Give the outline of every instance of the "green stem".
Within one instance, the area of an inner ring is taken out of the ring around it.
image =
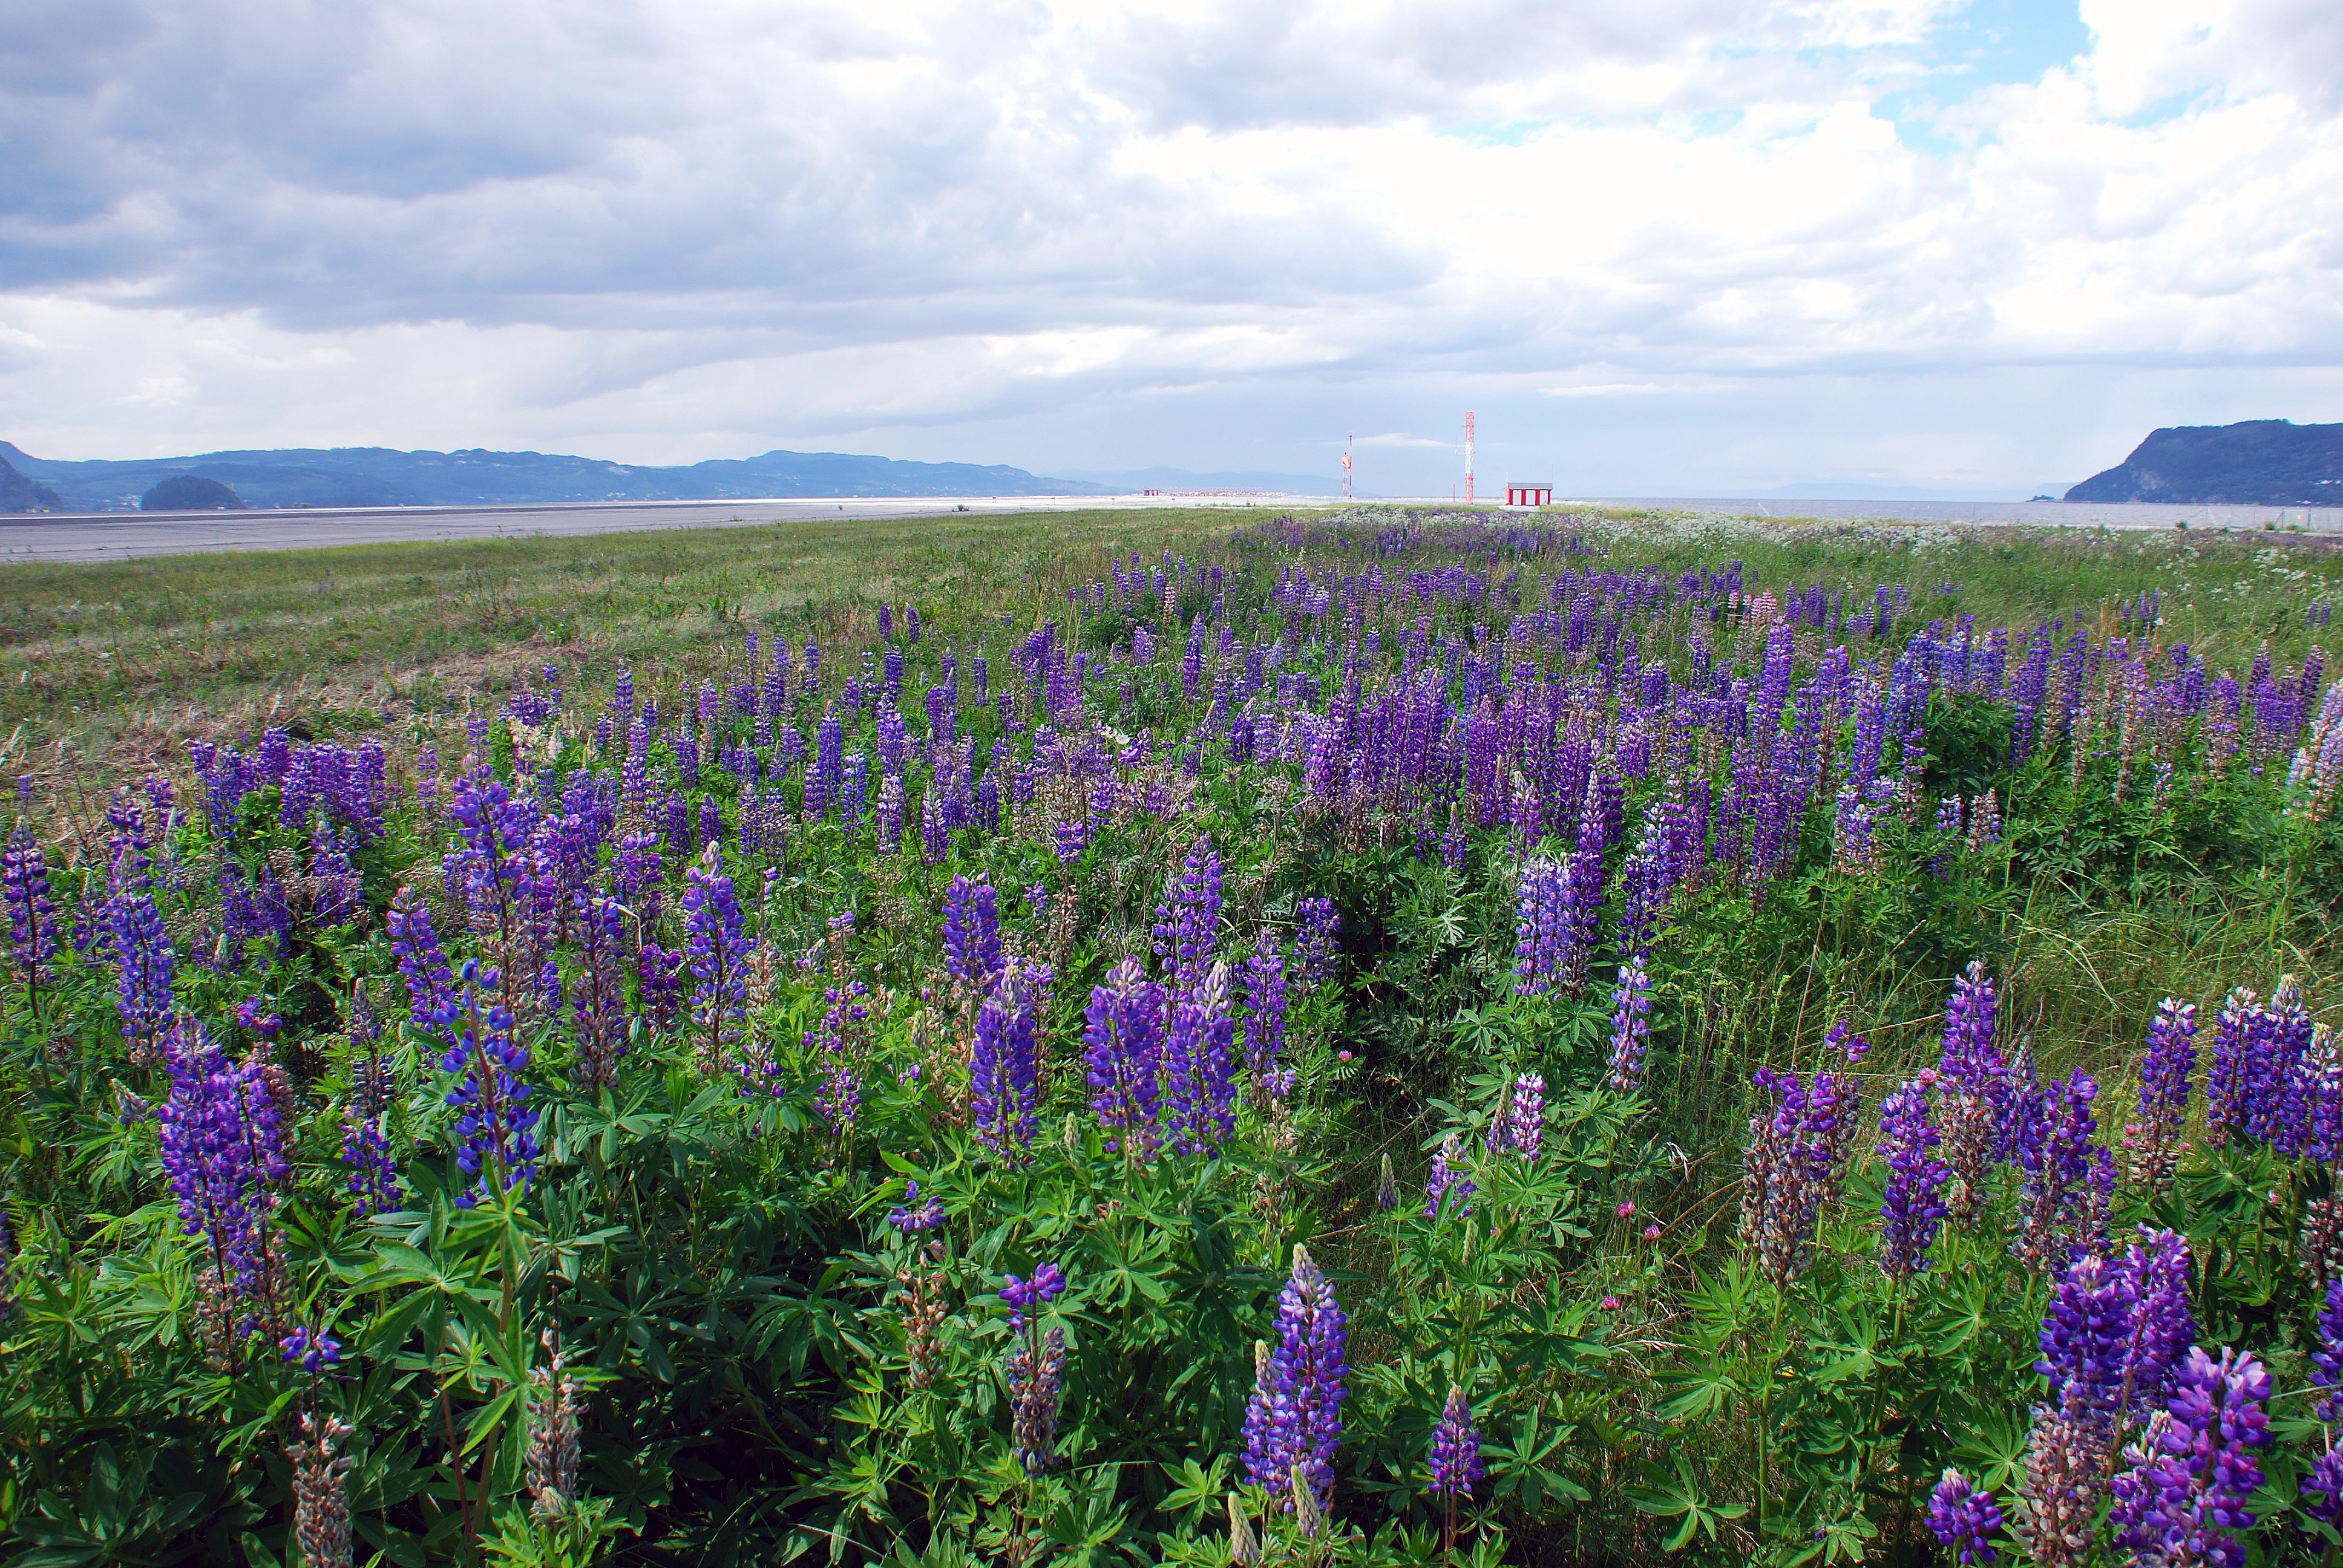
[[[1765,1381],[1760,1399],[1757,1440],[1756,1526],[1761,1544],[1765,1537],[1770,1490],[1770,1442],[1771,1405],[1775,1370],[1775,1353],[1779,1336],[1779,1327],[1783,1302],[1777,1287],[1765,1348]]]

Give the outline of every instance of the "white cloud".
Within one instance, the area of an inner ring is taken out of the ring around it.
[[[1564,456],[1590,413],[1619,405],[1599,458],[1666,475],[1734,453],[1749,485],[1870,468],[1887,452],[1914,473],[1965,468],[2026,487],[2114,461],[2128,445],[2072,412],[2006,427],[2019,383],[2069,372],[2160,393],[2107,399],[2152,424],[2220,418],[2257,372],[2343,361],[2343,13],[2302,0],[2084,0],[2091,49],[1983,85],[1936,45],[1960,0],[1614,0],[1607,4],[1110,4],[1107,0],[662,5],[652,0],[385,0],[331,8],[287,0],[31,0],[0,48],[0,433],[45,456],[98,456],[266,444],[535,445],[653,461],[809,443],[1053,466],[1299,467],[1340,428],[1436,429],[1476,403]],[[1940,389],[1973,427],[1914,419],[1925,397],[1842,397],[1859,381]],[[1745,440],[1755,407],[1804,408],[1795,446]],[[2272,413],[2343,418],[2337,395],[2310,375]]]

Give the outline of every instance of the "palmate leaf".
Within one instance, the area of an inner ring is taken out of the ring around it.
[[[1672,1476],[1653,1464],[1644,1466],[1645,1485],[1627,1488],[1624,1494],[1638,1511],[1661,1518],[1679,1518],[1680,1523],[1664,1543],[1664,1550],[1672,1553],[1682,1549],[1700,1533],[1715,1542],[1718,1523],[1738,1519],[1747,1512],[1746,1505],[1715,1503],[1707,1499],[1687,1457],[1680,1452],[1674,1457],[1674,1473]]]
[[[1087,1483],[1065,1488],[1043,1523],[1042,1536],[1061,1553],[1070,1568],[1092,1568],[1114,1559],[1118,1547],[1126,1548],[1134,1560],[1144,1561],[1129,1536],[1127,1511],[1116,1505],[1115,1498],[1120,1477],[1118,1466],[1099,1466]]]
[[[1505,1437],[1500,1441],[1484,1436],[1481,1451],[1490,1476],[1490,1497],[1494,1501],[1515,1500],[1533,1520],[1540,1516],[1549,1499],[1574,1503],[1590,1502],[1592,1494],[1559,1467],[1576,1432],[1575,1426],[1543,1421],[1540,1407],[1512,1416]]]
[[[1951,1429],[1966,1433],[1953,1449],[1953,1456],[1960,1462],[1977,1489],[2006,1493],[2023,1483],[2028,1432],[2028,1422],[2013,1410],[1989,1407],[1970,1412],[1968,1421]]]
[[[1184,1523],[1193,1526],[1204,1516],[1221,1508],[1228,1488],[1228,1480],[1232,1461],[1226,1453],[1214,1453],[1209,1467],[1202,1465],[1192,1457],[1183,1458],[1177,1466],[1168,1464],[1161,1467],[1173,1487],[1160,1505],[1164,1512],[1180,1516]]]

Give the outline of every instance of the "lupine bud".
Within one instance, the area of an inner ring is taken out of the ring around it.
[[[1321,1525],[1322,1511],[1309,1468],[1304,1462],[1297,1462],[1289,1468],[1290,1509],[1295,1515],[1298,1532],[1305,1538],[1314,1538]]]
[[[576,1500],[581,1452],[576,1382],[566,1372],[566,1359],[548,1329],[539,1339],[549,1357],[550,1366],[532,1368],[529,1374],[530,1392],[528,1410],[529,1441],[526,1457],[528,1492],[533,1501],[533,1512],[542,1516],[557,1515]]]
[[[1232,1492],[1227,1497],[1227,1509],[1230,1522],[1232,1562],[1239,1568],[1252,1568],[1261,1561],[1261,1548],[1253,1532],[1241,1495]]]
[[[2028,1444],[2022,1518],[2016,1533],[2037,1568],[2067,1568],[2084,1562],[2090,1553],[2095,1520],[2102,1491],[2102,1461],[2095,1443],[2074,1419],[2044,1406],[2036,1410]]]
[[[302,1568],[348,1568],[353,1560],[351,1512],[347,1476],[355,1461],[348,1455],[337,1453],[338,1446],[353,1430],[337,1417],[327,1414],[321,1422],[314,1412],[302,1415],[303,1440],[293,1444],[295,1504],[294,1533]]]

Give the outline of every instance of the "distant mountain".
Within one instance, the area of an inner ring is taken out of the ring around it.
[[[259,450],[129,461],[37,459],[0,440],[0,459],[55,491],[63,510],[128,510],[157,482],[186,474],[228,485],[253,508],[327,508],[820,497],[1002,496],[1105,494],[1108,487],[1079,480],[1041,477],[1007,466],[905,462],[870,456],[774,450],[748,459],[719,459],[677,467],[630,466],[571,456],[475,449],[446,452],[359,448]]]
[[[1068,469],[1067,477],[1097,483],[1124,494],[1151,490],[1258,490],[1313,497],[1340,495],[1340,477],[1316,477],[1266,471],[1196,472],[1175,467],[1159,467],[1132,470]]]
[[[1834,500],[1889,500],[1944,503],[2014,501],[2022,498],[2014,486],[1930,487],[1873,482],[1807,481],[1765,492],[1765,498]]]
[[[0,513],[18,513],[59,509],[60,502],[56,492],[49,487],[29,478],[4,457],[0,456]]]
[[[2066,502],[2152,502],[2289,506],[2343,506],[2343,424],[2297,426],[2287,420],[2257,420],[2219,427],[2188,427],[2157,429],[2118,467],[2101,473],[2066,491]]]

